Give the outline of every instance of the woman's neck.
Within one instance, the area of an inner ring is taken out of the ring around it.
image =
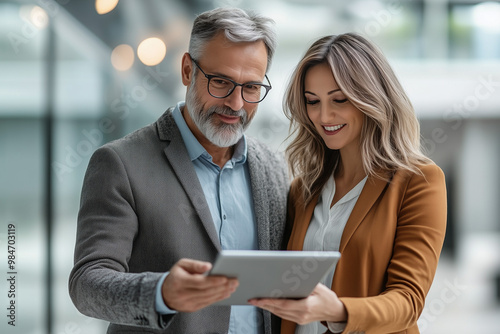
[[[350,184],[354,183],[354,185],[360,182],[366,175],[366,173],[364,169],[360,151],[359,150],[355,152],[351,152],[348,154],[340,152],[340,159],[334,175],[336,180],[342,180],[344,184]]]

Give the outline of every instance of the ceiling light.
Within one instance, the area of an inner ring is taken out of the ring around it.
[[[96,0],[95,5],[96,10],[98,14],[102,15],[110,12],[116,7],[119,1],[120,0]]]
[[[134,62],[134,51],[132,47],[126,44],[121,44],[114,48],[111,54],[111,62],[114,68],[119,71],[125,71],[131,68]]]
[[[38,29],[43,29],[47,27],[49,20],[49,18],[45,10],[38,6],[34,6],[31,11],[30,14],[30,22]]]
[[[137,51],[138,57],[141,61],[143,63],[148,66],[154,66],[160,63],[164,58],[166,54],[166,45],[161,39],[154,37],[151,38],[148,38],[141,42],[138,47]]]

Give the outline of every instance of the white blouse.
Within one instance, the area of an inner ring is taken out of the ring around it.
[[[362,180],[352,189],[336,203],[330,208],[335,192],[335,181],[333,175],[326,183],[315,207],[313,215],[304,240],[303,251],[338,251],[342,234],[348,219],[366,182],[367,176]],[[320,334],[325,332],[326,328],[319,322],[315,322],[304,325],[297,325],[295,334]],[[345,327],[345,323],[329,323],[330,330],[337,333],[342,332]],[[328,287],[331,287],[333,277],[335,269],[335,266],[331,272],[326,275],[321,282]]]

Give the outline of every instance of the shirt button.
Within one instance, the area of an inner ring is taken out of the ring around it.
[[[226,215],[223,215],[223,219],[226,220]]]

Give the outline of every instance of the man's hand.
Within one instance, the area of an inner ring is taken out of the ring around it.
[[[211,269],[212,265],[208,262],[199,261],[190,259],[181,259],[172,267],[162,286],[162,294],[164,302],[170,309],[182,312],[193,312],[210,305],[220,300],[228,298],[236,289],[238,285],[237,279],[220,276],[205,276],[204,273]]]

